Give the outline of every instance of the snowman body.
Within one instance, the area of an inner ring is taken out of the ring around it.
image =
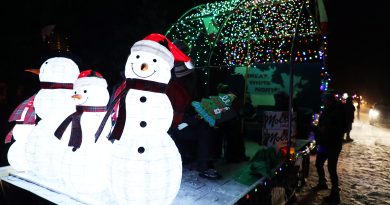
[[[62,163],[61,173],[66,192],[70,194],[78,197],[93,204],[104,204],[109,197],[107,197],[109,182],[110,163],[112,143],[104,137],[100,138],[95,144],[95,133],[106,113],[105,108],[109,100],[109,93],[107,89],[107,85],[105,79],[94,79],[97,77],[86,77],[81,79],[89,83],[84,83],[79,86],[78,84],[80,80],[76,80],[74,88],[74,94],[79,98],[73,97],[77,106],[86,106],[90,108],[101,108],[97,111],[84,111],[80,118],[80,122],[82,134],[82,142],[80,147],[76,150],[72,150],[72,147],[67,147]],[[110,127],[110,123],[106,125],[102,133],[103,137],[108,135]],[[64,136],[70,134],[70,132],[65,132],[61,140],[69,140],[71,136]],[[105,87],[97,85],[104,80]],[[67,130],[71,130],[71,126],[68,126]],[[104,110],[100,109],[104,107]]]
[[[114,198],[118,204],[154,204],[158,205],[171,204],[179,190],[180,186],[182,171],[181,157],[175,144],[167,132],[171,124],[173,116],[173,110],[169,99],[165,93],[156,92],[134,89],[130,89],[127,94],[125,99],[126,113],[126,122],[120,140],[116,140],[113,145],[112,170],[111,188]],[[133,47],[125,68],[125,74],[127,79],[138,79],[147,81],[151,81],[163,84],[167,84],[170,78],[170,69],[173,67],[163,58],[159,52],[142,51],[132,50],[137,46],[137,42]],[[157,46],[162,46],[155,42],[147,42],[147,46]],[[149,69],[141,69],[147,67]]]
[[[109,193],[110,167],[110,162],[111,156],[110,151],[112,146],[111,142],[104,138],[100,139],[95,143],[94,134],[104,115],[98,114],[84,113],[81,119],[81,123],[83,135],[83,139],[82,146],[74,152],[69,146],[65,151],[61,170],[62,184],[64,184],[64,191],[70,195],[75,196],[83,201],[93,204],[107,204],[106,202],[110,199],[107,193]],[[93,132],[87,132],[94,128]],[[109,133],[104,131],[103,133]]]
[[[12,131],[14,140],[15,140],[8,150],[7,157],[8,161],[12,168],[13,168],[17,171],[27,171],[28,169],[28,165],[25,154],[25,149],[28,137],[31,132],[35,126],[35,124],[22,124],[17,122],[14,127]]]
[[[58,182],[60,179],[61,162],[66,146],[54,136],[54,132],[62,121],[70,114],[75,111],[75,106],[73,101],[70,97],[73,92],[72,87],[73,83],[77,78],[79,71],[78,67],[71,59],[60,57],[55,57],[48,60],[42,64],[39,75],[41,83],[50,83],[52,86],[41,88],[38,92],[34,100],[34,106],[36,114],[41,118],[28,137],[25,150],[29,171],[41,180],[46,182],[53,183]],[[64,85],[72,85],[64,89]]]

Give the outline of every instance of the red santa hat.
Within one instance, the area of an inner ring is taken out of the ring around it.
[[[74,87],[89,86],[101,86],[107,88],[107,82],[99,72],[91,70],[85,70],[80,73],[77,80],[74,83]]]
[[[153,53],[160,56],[168,62],[172,69],[175,61],[180,62],[190,62],[190,58],[172,43],[168,38],[161,34],[156,33],[152,33],[144,38],[143,40],[138,41],[132,46],[131,51],[131,52],[138,51],[143,51]]]

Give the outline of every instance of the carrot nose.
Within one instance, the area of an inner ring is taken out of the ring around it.
[[[80,99],[82,98],[82,95],[78,94],[74,94],[76,95],[72,95],[71,98]]]
[[[25,69],[25,71],[33,73],[39,75],[40,73],[40,69]]]
[[[148,64],[147,63],[143,63],[141,66],[141,70],[143,71],[147,71],[148,69]]]

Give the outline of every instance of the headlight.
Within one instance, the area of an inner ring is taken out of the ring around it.
[[[379,115],[380,114],[378,110],[374,109],[370,109],[369,112],[369,118],[372,119],[377,119]]]

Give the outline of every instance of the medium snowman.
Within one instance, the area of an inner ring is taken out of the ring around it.
[[[40,120],[33,129],[28,137],[26,145],[26,158],[29,169],[29,173],[35,175],[41,183],[46,183],[46,185],[57,184],[60,179],[61,162],[63,154],[63,150],[59,140],[54,136],[54,132],[62,121],[69,115],[75,111],[75,106],[74,102],[70,97],[73,92],[73,84],[80,72],[76,63],[71,59],[63,57],[55,57],[47,60],[42,64],[39,70],[39,76],[41,88],[36,95],[33,103],[35,111]]]
[[[165,89],[170,79],[174,61],[189,61],[188,57],[178,49],[164,36],[160,34],[151,34],[133,45],[125,67],[126,85],[110,105],[108,114],[115,104],[119,104],[116,123],[108,139],[114,140],[113,146],[112,173],[111,189],[116,203],[129,205],[134,204],[154,204],[158,205],[171,204],[179,191],[182,173],[181,157],[175,144],[167,133],[173,118],[173,110],[169,99],[165,93]],[[99,137],[99,131],[95,134]]]
[[[63,140],[68,140],[68,149],[66,149],[62,163],[61,173],[65,187],[65,192],[71,195],[80,198],[93,204],[104,204],[107,198],[108,187],[109,183],[109,165],[111,154],[112,143],[105,139],[100,139],[95,144],[95,133],[106,113],[106,106],[109,100],[109,93],[107,89],[107,82],[100,73],[92,70],[87,70],[80,73],[79,78],[74,82],[73,95],[70,97],[75,101],[76,107],[76,111],[65,119],[60,125],[55,132],[56,137]],[[108,123],[102,134],[106,136],[110,130],[110,126]],[[64,136],[65,130],[72,130],[66,133],[71,136]]]

